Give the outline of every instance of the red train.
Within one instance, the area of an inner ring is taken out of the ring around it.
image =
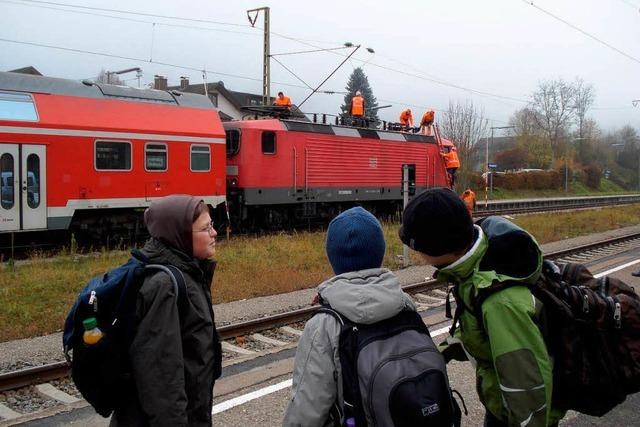
[[[141,227],[139,211],[148,206],[152,198],[174,193],[188,193],[200,196],[213,207],[225,202],[225,170],[224,131],[216,109],[206,97],[192,94],[131,88],[12,73],[0,73],[0,171],[1,177],[0,232],[70,229],[112,233],[122,228],[134,231]]]
[[[449,184],[441,154],[441,145],[451,145],[449,141],[410,133],[314,123],[300,120],[262,119],[222,123],[216,110],[206,96],[187,93],[134,88],[11,73],[0,73],[0,238],[23,231],[71,230],[91,238],[120,235],[135,236],[142,227],[140,214],[153,198],[175,193],[186,193],[200,196],[215,209],[226,201],[228,209],[216,209],[217,220],[230,215],[234,228],[270,228],[327,218],[354,204],[360,204],[379,214],[393,214],[401,210],[403,165],[408,165],[411,192]]]
[[[448,186],[448,178],[442,157],[440,145],[453,145],[450,141],[412,133],[332,125],[293,120],[266,119],[225,122],[227,145],[227,199],[232,219],[250,228],[279,227],[320,218],[331,218],[344,209],[359,203],[379,215],[392,215],[400,211],[402,199],[403,165],[408,165],[410,193],[434,186]]]

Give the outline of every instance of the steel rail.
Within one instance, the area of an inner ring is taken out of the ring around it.
[[[314,305],[300,309],[219,327],[217,329],[222,339],[229,339],[239,336],[246,335],[301,321],[305,321],[311,317],[319,307]],[[0,392],[58,379],[69,375],[69,365],[63,361],[40,366],[27,368],[0,374]],[[631,240],[640,238],[640,233],[632,233],[622,236],[603,240],[566,249],[548,252],[544,254],[544,258],[556,259],[570,255]],[[434,279],[403,286],[404,291],[411,294],[422,292],[445,286],[445,284]]]

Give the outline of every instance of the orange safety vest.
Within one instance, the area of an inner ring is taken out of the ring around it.
[[[286,96],[281,97],[283,98],[278,97],[275,99],[274,104],[274,105],[279,106],[285,106],[289,107],[292,105],[291,102],[290,98]]]
[[[413,118],[412,113],[407,110],[403,110],[400,115],[399,120],[401,124],[406,125],[413,125]]]
[[[474,192],[472,190],[468,189],[469,190],[465,190],[461,196],[461,198],[471,215],[473,212],[475,207],[476,201],[476,196]]]
[[[421,122],[421,126],[429,125],[433,124],[434,118],[434,112],[432,111],[427,111],[422,117]]]
[[[448,169],[456,169],[460,167],[460,162],[457,154],[456,151],[452,150],[451,152],[445,153],[442,154],[445,162],[445,168]]]
[[[360,117],[364,116],[364,98],[361,96],[355,96],[352,98],[351,105],[351,115],[353,116]]]

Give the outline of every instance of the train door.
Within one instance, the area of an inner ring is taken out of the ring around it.
[[[43,229],[47,227],[46,182],[46,156],[45,145],[36,145],[0,144],[0,188],[1,192],[0,211],[0,231],[15,231],[20,230]]]
[[[409,196],[415,195],[416,189],[416,164],[406,164],[402,165],[401,172],[401,178],[400,180],[401,184],[401,188],[403,188],[404,182],[404,166],[407,166],[408,170],[408,182]]]
[[[22,229],[26,230],[35,229],[42,229],[47,227],[46,182],[46,149],[44,145],[26,145],[22,145],[21,162],[21,200],[22,222]]]
[[[19,189],[19,149],[17,144],[0,144],[0,189],[1,193],[0,210],[0,231],[11,231],[20,229],[20,209],[18,187]]]

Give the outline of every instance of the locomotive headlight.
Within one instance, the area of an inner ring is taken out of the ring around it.
[[[237,178],[233,178],[229,180],[229,186],[233,187],[237,187],[238,183],[238,179]]]

